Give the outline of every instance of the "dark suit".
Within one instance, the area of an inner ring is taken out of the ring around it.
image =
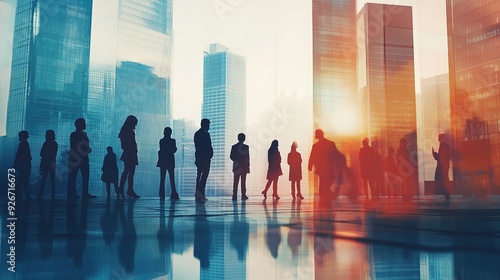
[[[435,174],[435,183],[437,188],[441,188],[445,193],[445,197],[449,197],[449,174],[448,176],[449,171],[451,155],[451,150],[449,144],[442,142],[440,145],[437,153],[433,151],[433,156],[437,163]]]
[[[80,170],[82,175],[82,195],[84,196],[88,195],[89,171],[89,160],[88,155],[91,151],[89,144],[89,139],[85,131],[76,131],[71,133],[70,138],[70,145],[71,149],[68,155],[68,165],[69,169],[68,182],[68,193],[67,191],[68,198],[72,198],[76,197],[76,181],[78,170]]]
[[[238,144],[233,145],[231,149],[230,158],[233,162],[233,171],[234,175],[233,188],[233,197],[237,197],[238,189],[238,182],[241,176],[241,195],[244,196],[246,195],[246,177],[249,172],[250,174],[250,165],[249,150],[249,146],[240,142],[236,143]]]
[[[213,151],[210,134],[202,128],[195,133],[194,137],[195,149],[195,163],[197,167],[196,189],[198,194],[205,196],[205,192],[206,182],[208,177],[210,166],[211,159],[213,155]]]

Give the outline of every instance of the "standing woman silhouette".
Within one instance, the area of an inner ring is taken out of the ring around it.
[[[139,120],[134,115],[129,115],[121,128],[118,136],[121,142],[121,147],[123,151],[122,155],[120,159],[124,162],[124,170],[121,176],[120,183],[119,191],[122,196],[124,196],[124,185],[126,180],[128,179],[128,185],[127,194],[132,198],[141,198],[134,191],[133,187],[133,183],[136,166],[138,165],[138,160],[137,153],[138,153],[136,140],[135,139],[135,128]]]
[[[267,192],[272,182],[273,186],[273,199],[280,199],[277,192],[277,184],[279,176],[283,174],[281,167],[281,157],[280,153],[278,149],[278,140],[273,140],[270,147],[268,151],[268,161],[269,165],[267,173],[267,179],[268,181],[265,188],[262,192],[264,198],[267,198]]]
[[[301,165],[302,161],[301,154],[297,150],[298,144],[294,141],[291,146],[290,152],[287,158],[287,162],[290,167],[289,170],[289,180],[291,183],[291,194],[293,199],[297,198],[304,199],[301,192],[300,182],[302,178],[302,172]],[[295,191],[297,192],[295,196]],[[297,190],[296,189],[297,186]]]
[[[174,175],[175,163],[175,158],[174,154],[177,150],[176,144],[176,140],[171,138],[172,133],[172,129],[169,127],[165,127],[163,132],[164,136],[159,142],[160,149],[158,152],[158,160],[157,167],[160,167],[160,178],[159,195],[160,199],[165,199],[165,186],[166,172],[168,171],[169,176],[170,180],[171,190],[170,198],[174,200],[179,199],[179,196],[176,190],[175,183]]]

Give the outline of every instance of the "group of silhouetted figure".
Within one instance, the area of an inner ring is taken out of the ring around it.
[[[388,154],[383,161],[376,148],[369,146],[369,139],[365,138],[359,151],[360,173],[364,192],[367,197],[378,198],[383,186],[383,174],[386,173],[388,193],[389,198],[400,192],[404,200],[412,197],[408,185],[409,176],[402,173],[401,165],[398,161],[409,164],[410,156],[406,140],[402,138],[396,153],[393,147],[388,147]],[[313,144],[308,164],[308,171],[313,171],[319,177],[319,200],[327,203],[337,198],[344,179],[344,174],[348,176],[350,181],[354,181],[352,172],[346,163],[346,158],[337,148],[336,143],[324,137],[324,130],[318,129],[314,133],[317,142]],[[103,162],[101,179],[106,185],[107,198],[110,198],[111,183],[118,198],[125,198],[124,185],[128,182],[126,194],[131,198],[141,198],[134,190],[134,176],[138,160],[138,153],[135,130],[139,120],[131,114],[126,119],[118,134],[123,152],[120,159],[125,165],[119,181],[119,173],[116,156],[111,146],[107,146],[107,152]],[[80,170],[82,178],[82,197],[86,199],[97,197],[89,193],[89,155],[92,151],[87,134],[85,119],[80,118],[75,121],[75,131],[70,134],[70,150],[67,157],[68,171],[67,198],[72,199],[79,198],[76,188],[76,178]],[[205,118],[201,120],[201,128],[194,134],[195,154],[195,164],[197,168],[195,199],[199,202],[206,202],[205,190],[211,162],[214,153],[209,132],[210,120]],[[174,173],[175,166],[176,140],[172,138],[172,128],[165,127],[163,133],[164,137],[160,139],[157,166],[160,170],[159,198],[165,199],[165,184],[167,170],[169,175],[171,188],[170,199],[175,200],[180,199],[176,189]],[[238,200],[238,185],[241,181],[241,200],[247,200],[246,178],[250,170],[249,146],[244,144],[246,137],[244,133],[238,133],[238,142],[231,147],[230,158],[233,162],[232,170],[234,174],[232,200]],[[37,198],[43,198],[46,181],[50,175],[51,189],[51,197],[55,198],[55,182],[56,160],[58,148],[54,130],[47,130],[40,154],[41,159],[40,170],[41,179]],[[27,199],[29,199],[29,178],[31,171],[31,154],[28,142],[29,133],[24,130],[18,133],[20,143],[15,157],[14,166],[18,175],[17,184],[20,190],[24,190]],[[435,177],[437,185],[441,186],[445,193],[446,200],[450,200],[448,171],[451,154],[450,147],[445,141],[445,134],[439,134],[439,152],[431,151],[437,162]],[[268,159],[267,182],[262,194],[266,200],[268,188],[273,187],[272,194],[273,199],[280,199],[278,192],[278,178],[283,174],[278,140],[273,140],[268,151]],[[301,193],[302,167],[302,156],[297,150],[298,144],[293,141],[287,158],[292,199],[305,199]],[[334,191],[330,190],[334,184]]]

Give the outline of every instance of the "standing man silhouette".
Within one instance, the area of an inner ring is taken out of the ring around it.
[[[47,177],[48,177],[50,173],[51,193],[51,198],[54,199],[55,197],[55,174],[56,160],[58,148],[58,143],[54,140],[56,139],[54,130],[47,130],[45,136],[46,140],[43,145],[40,154],[41,158],[40,169],[41,179],[40,184],[40,188],[37,196],[38,200],[43,198],[44,191]]]
[[[249,150],[249,146],[243,143],[245,141],[246,137],[244,133],[238,133],[238,142],[232,146],[230,154],[230,158],[233,162],[233,171],[234,175],[233,186],[233,190],[232,201],[237,200],[238,186],[238,182],[241,177],[241,200],[247,200],[248,198],[246,195],[246,177],[249,172],[250,174],[250,165]]]
[[[327,204],[331,202],[332,198],[332,193],[330,189],[335,179],[334,171],[335,165],[335,151],[337,150],[336,145],[333,141],[329,140],[324,137],[324,133],[322,129],[317,129],[315,132],[315,138],[319,140],[313,145],[309,159],[308,166],[308,170],[312,172],[313,166],[315,174],[319,176],[319,188],[320,204]]]
[[[208,177],[210,166],[211,159],[213,156],[213,151],[210,134],[208,132],[210,123],[209,119],[205,118],[201,120],[201,128],[194,134],[195,152],[195,163],[197,167],[196,188],[195,199],[200,202],[204,202],[207,201],[205,194],[206,182]]]
[[[26,200],[30,200],[29,188],[30,184],[31,164],[32,158],[29,144],[27,140],[29,137],[29,133],[25,130],[18,132],[19,145],[17,152],[15,156],[15,160],[13,166],[14,170],[15,168],[18,179],[18,190],[25,191]]]
[[[88,155],[93,151],[89,145],[89,139],[85,131],[86,127],[85,119],[79,118],[74,123],[76,128],[75,132],[72,132],[70,136],[70,151],[68,155],[68,165],[69,169],[68,182],[68,191],[67,193],[68,199],[73,199],[79,197],[76,192],[76,180],[79,169],[81,171],[82,179],[82,195],[83,199],[94,198],[97,196],[89,194],[88,190],[89,178],[89,159]]]
[[[444,191],[445,195],[445,200],[448,201],[450,200],[449,182],[449,170],[451,155],[451,150],[450,146],[446,142],[446,134],[439,134],[438,137],[439,145],[438,152],[435,152],[434,148],[432,148],[432,153],[434,158],[437,162],[435,173],[435,181],[436,187],[440,188]]]

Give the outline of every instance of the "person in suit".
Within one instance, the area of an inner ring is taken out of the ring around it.
[[[135,129],[139,120],[134,115],[129,115],[126,119],[123,125],[120,130],[119,136],[121,143],[121,147],[123,151],[122,155],[120,159],[124,162],[124,170],[121,176],[120,181],[120,185],[119,189],[120,195],[124,196],[124,184],[128,179],[128,186],[127,193],[130,197],[136,199],[141,197],[135,193],[133,184],[134,180],[135,169],[138,164],[138,153],[137,144],[135,138]]]
[[[16,171],[17,177],[17,186],[20,191],[24,190],[25,194],[27,200],[30,200],[29,188],[30,182],[31,166],[31,162],[32,158],[29,144],[27,140],[29,137],[29,133],[25,130],[18,132],[19,145],[17,152],[15,156],[13,167]]]
[[[208,132],[210,125],[210,120],[205,118],[201,120],[201,125],[200,129],[196,132],[194,136],[195,150],[195,163],[197,168],[196,187],[195,199],[200,202],[208,201],[205,196],[205,192],[206,184],[210,168],[211,159],[213,156],[213,149],[210,135]]]
[[[170,180],[171,190],[170,198],[174,200],[180,199],[176,190],[174,174],[175,164],[175,158],[174,154],[177,150],[176,144],[176,140],[171,138],[172,133],[172,129],[169,127],[165,127],[163,133],[164,137],[159,141],[160,150],[158,152],[158,160],[157,167],[160,167],[160,180],[159,195],[160,199],[165,199],[165,186],[166,172],[168,171],[169,176]]]
[[[449,173],[450,162],[451,156],[451,149],[449,145],[446,141],[446,134],[439,134],[438,137],[439,144],[438,153],[432,147],[432,153],[434,158],[437,162],[435,173],[435,181],[436,187],[440,188],[444,191],[445,195],[445,200],[448,201],[450,200],[450,193],[449,188],[450,182],[448,173]]]
[[[238,188],[238,183],[241,177],[241,199],[246,200],[249,198],[246,194],[246,177],[249,172],[250,174],[250,169],[249,146],[244,143],[246,137],[244,133],[238,133],[238,142],[232,146],[230,154],[230,158],[233,162],[233,171],[234,175],[233,186],[233,191],[232,200],[237,200]]]
[[[368,186],[370,187],[372,199],[378,196],[375,182],[376,172],[376,156],[375,151],[369,144],[369,138],[364,138],[362,142],[362,146],[359,151],[360,173],[361,177],[366,198],[367,202],[369,199]]]
[[[113,151],[113,147],[109,146],[107,148],[107,153],[104,159],[103,164],[101,169],[102,171],[101,179],[106,185],[107,198],[110,199],[110,188],[111,182],[114,186],[114,189],[117,196],[119,198],[121,194],[118,188],[118,173],[119,175],[118,167],[116,161],[116,155]]]
[[[58,145],[55,139],[56,139],[54,130],[47,130],[45,136],[46,140],[42,146],[40,154],[41,158],[40,169],[41,178],[39,191],[37,195],[37,199],[42,199],[44,191],[47,178],[50,173],[51,191],[51,198],[54,199],[55,197],[55,174],[56,160],[58,149]]]
[[[267,182],[265,188],[262,192],[264,198],[267,198],[267,192],[272,182],[273,188],[273,199],[280,199],[278,194],[277,187],[279,176],[283,175],[281,167],[281,156],[279,151],[278,146],[279,145],[278,140],[273,140],[269,149],[268,150],[268,161]]]
[[[75,131],[70,134],[70,151],[68,154],[68,165],[69,169],[68,182],[68,191],[67,195],[69,199],[79,198],[76,191],[76,180],[79,169],[82,176],[82,197],[85,199],[94,198],[97,196],[92,195],[88,192],[89,184],[89,155],[92,151],[87,134],[84,130],[86,129],[86,122],[84,118],[80,118],[75,121]]]
[[[317,129],[315,132],[315,137],[318,141],[313,145],[309,159],[308,166],[308,170],[312,171],[314,167],[314,172],[319,178],[319,191],[320,201],[322,204],[326,204],[330,203],[333,197],[332,196],[331,187],[335,179],[335,164],[336,166],[335,157],[336,159],[335,152],[337,151],[336,144],[332,141],[325,138],[323,129]]]
[[[294,141],[291,146],[291,150],[287,158],[287,162],[289,166],[289,179],[291,183],[291,194],[293,199],[297,198],[302,199],[304,198],[301,193],[300,184],[302,177],[302,170],[301,165],[302,161],[301,154],[297,150],[298,144]],[[297,193],[294,192],[297,191]]]

